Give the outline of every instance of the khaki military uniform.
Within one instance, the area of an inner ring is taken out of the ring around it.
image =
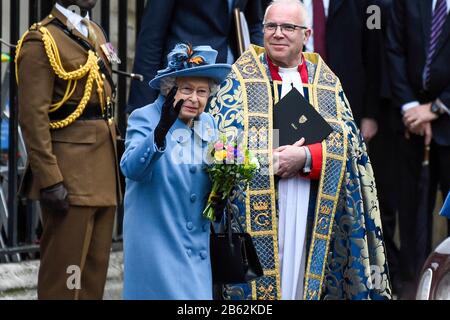
[[[67,26],[67,18],[54,7],[51,14],[31,29],[23,39],[17,61],[19,105],[19,119],[27,148],[29,164],[26,176],[23,182],[24,190],[29,198],[38,200],[41,189],[63,182],[69,194],[70,209],[66,215],[54,212],[42,205],[43,234],[41,241],[41,262],[38,284],[38,299],[102,299],[110,252],[115,209],[120,199],[120,195],[115,123],[110,119],[78,119],[66,127],[54,130],[50,129],[50,117],[49,113],[52,104],[59,101],[66,93],[68,81],[61,79],[56,75],[44,46],[43,35],[38,27],[43,26],[50,32],[59,51],[60,61],[66,72],[77,70],[86,63],[89,52],[52,22],[57,19]],[[102,108],[112,96],[112,88],[103,75],[103,87],[100,95],[95,84],[85,110],[93,114],[102,112]],[[100,27],[92,23],[96,37],[96,43],[85,37],[74,28],[71,32],[94,46],[98,55],[105,63],[110,73],[110,64],[99,46],[107,41]],[[70,97],[58,111],[63,113],[67,105],[77,106],[85,93],[86,77],[77,81],[77,85]],[[70,278],[77,266],[81,272],[81,289],[73,289],[74,278]]]

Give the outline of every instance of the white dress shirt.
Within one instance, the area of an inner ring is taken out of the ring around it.
[[[447,2],[447,13],[449,13],[450,11],[450,0],[445,1]],[[434,9],[437,3],[437,0],[433,0],[432,7],[433,12],[434,10]]]
[[[278,191],[279,197],[278,201],[279,211],[278,227],[279,253],[282,299],[285,300],[301,300],[303,296],[304,276],[307,256],[306,245],[306,229],[310,190],[310,180],[299,176],[287,179],[280,179],[278,183]],[[303,95],[303,86],[300,74],[297,67],[291,68],[284,68],[280,67],[279,72],[282,82],[282,89],[281,98],[291,91],[293,86]]]
[[[86,25],[85,26],[82,22],[83,19],[89,20],[89,13],[87,13],[85,17],[83,17],[78,14],[67,9],[60,5],[60,4],[56,3],[55,6],[63,15],[67,17],[68,21],[68,23],[72,25],[75,28],[83,35],[88,38],[89,31]]]
[[[307,11],[308,15],[310,19],[307,23],[308,26],[313,27],[313,0],[303,0],[303,3]],[[314,32],[313,32],[307,43],[305,47],[305,51],[310,52],[314,52]],[[324,6],[325,16],[328,17],[329,8],[330,4],[330,0],[323,0]]]

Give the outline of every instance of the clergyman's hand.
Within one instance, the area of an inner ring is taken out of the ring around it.
[[[300,171],[304,167],[306,160],[306,152],[303,146],[305,139],[302,138],[298,141],[292,145],[282,146],[278,148],[273,151],[274,174],[279,176],[284,179],[294,177],[298,175]]]

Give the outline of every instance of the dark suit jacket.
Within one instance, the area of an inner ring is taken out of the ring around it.
[[[416,101],[427,103],[439,98],[446,106],[450,108],[450,15],[447,15],[436,53],[431,65],[431,77],[429,89],[423,90],[422,76],[426,60],[430,34],[432,11],[432,0],[394,0],[392,21],[388,33],[388,52],[392,83],[392,91],[395,103],[399,107],[409,102]],[[437,120],[433,121],[433,138],[439,145],[450,145],[450,116],[443,115]]]
[[[387,49],[388,29],[391,22],[393,0],[378,0],[378,4],[381,9],[382,44],[379,49],[380,53],[381,61],[381,71],[380,82],[381,80],[380,89],[380,95],[382,99],[390,100],[392,97],[390,82],[391,82],[388,61]]]
[[[167,63],[167,55],[178,42],[190,42],[193,46],[200,45],[209,45],[219,52],[217,62],[224,64],[227,60],[228,45],[230,45],[237,59],[236,46],[232,16],[229,12],[227,0],[150,0],[146,6],[142,22],[142,26],[137,43],[133,72],[143,74],[145,78],[144,82],[132,81],[127,111],[129,113],[136,108],[149,104],[156,99],[158,92],[148,87],[148,82],[155,76],[157,71],[164,68]],[[251,34],[251,43],[262,45],[262,24],[263,12],[260,0],[241,0],[235,2],[235,7],[239,7],[245,13]]]
[[[380,48],[382,44],[381,30],[368,30],[366,23],[369,16],[366,12],[368,5],[377,4],[374,0],[330,0],[330,5],[328,13],[326,34],[327,54],[327,63],[340,79],[354,115],[355,120],[359,123],[362,118],[376,118],[379,106],[380,78]]]

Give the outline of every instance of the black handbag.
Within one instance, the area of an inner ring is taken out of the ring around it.
[[[210,245],[211,261],[213,283],[218,284],[235,284],[248,282],[262,276],[263,272],[259,259],[250,234],[245,232],[233,212],[233,216],[239,227],[241,232],[237,233],[232,231],[231,224],[231,210],[226,210],[227,232],[221,233],[216,233],[212,224],[211,225]]]

